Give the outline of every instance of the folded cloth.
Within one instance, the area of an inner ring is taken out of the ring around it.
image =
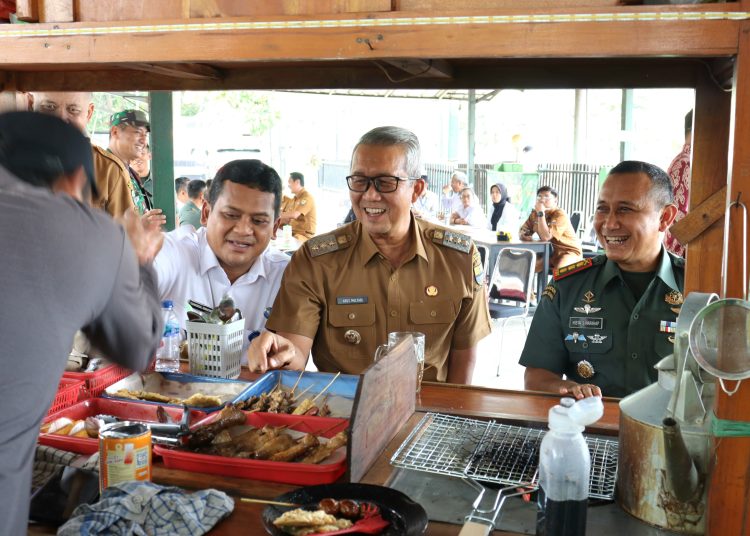
[[[63,536],[103,534],[136,536],[199,535],[206,533],[219,521],[233,511],[234,501],[226,494],[213,488],[190,493],[176,487],[166,487],[148,482],[133,481],[117,484],[104,490],[100,501],[91,505],[80,505],[73,513],[69,521],[59,528],[57,534]]]

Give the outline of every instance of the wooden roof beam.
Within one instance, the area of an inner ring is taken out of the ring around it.
[[[391,59],[383,60],[383,62],[409,74],[413,76],[409,78],[453,78],[453,69],[451,65],[448,61],[436,59],[426,59],[404,58],[402,59]]]
[[[155,73],[181,79],[198,80],[211,80],[215,81],[222,80],[225,75],[221,70],[205,64],[161,64],[139,63],[127,63],[119,65],[126,69]]]

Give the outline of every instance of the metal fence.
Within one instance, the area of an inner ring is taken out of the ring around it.
[[[591,164],[561,163],[546,163],[538,165],[538,186],[551,186],[559,193],[559,205],[570,215],[574,212],[581,212],[579,229],[586,228],[593,215],[598,194],[601,172],[612,167]],[[349,171],[349,162],[322,162],[319,172],[319,188],[333,190],[347,190],[345,178]],[[451,176],[456,169],[467,173],[467,164],[425,163],[423,169],[428,178],[429,189],[439,195],[443,185],[450,183]],[[490,203],[488,196],[488,170],[494,170],[496,164],[475,164],[474,172],[473,188],[485,210]]]
[[[538,166],[539,178],[538,182],[539,186],[550,186],[558,192],[559,206],[570,215],[576,211],[581,213],[579,229],[583,229],[587,227],[590,220],[593,216],[599,189],[601,172],[612,167],[599,165],[570,163],[545,163]]]

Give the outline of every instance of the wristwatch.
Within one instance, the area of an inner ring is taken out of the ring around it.
[[[537,217],[542,217],[544,216],[544,212],[542,211],[537,211],[536,214]]]

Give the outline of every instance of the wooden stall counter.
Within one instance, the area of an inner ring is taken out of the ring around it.
[[[437,412],[462,416],[516,422],[520,424],[544,426],[549,408],[556,403],[559,397],[551,394],[496,390],[486,388],[425,382],[418,398],[416,411],[398,431],[361,480],[362,483],[387,485],[395,470],[390,464],[390,458],[427,412]],[[158,461],[154,466],[153,481],[162,484],[175,485],[189,489],[202,489],[211,487],[223,490],[235,498],[235,510],[229,517],[221,522],[211,531],[212,535],[231,535],[250,532],[252,527],[262,532],[261,514],[265,505],[240,502],[241,497],[272,499],[299,486],[225,477],[167,469]],[[605,412],[597,427],[590,429],[593,433],[616,434],[619,415],[619,407],[616,399],[604,399]],[[446,523],[430,522],[426,534],[433,536],[454,536],[460,532],[462,526]],[[495,530],[494,535],[513,534]]]

